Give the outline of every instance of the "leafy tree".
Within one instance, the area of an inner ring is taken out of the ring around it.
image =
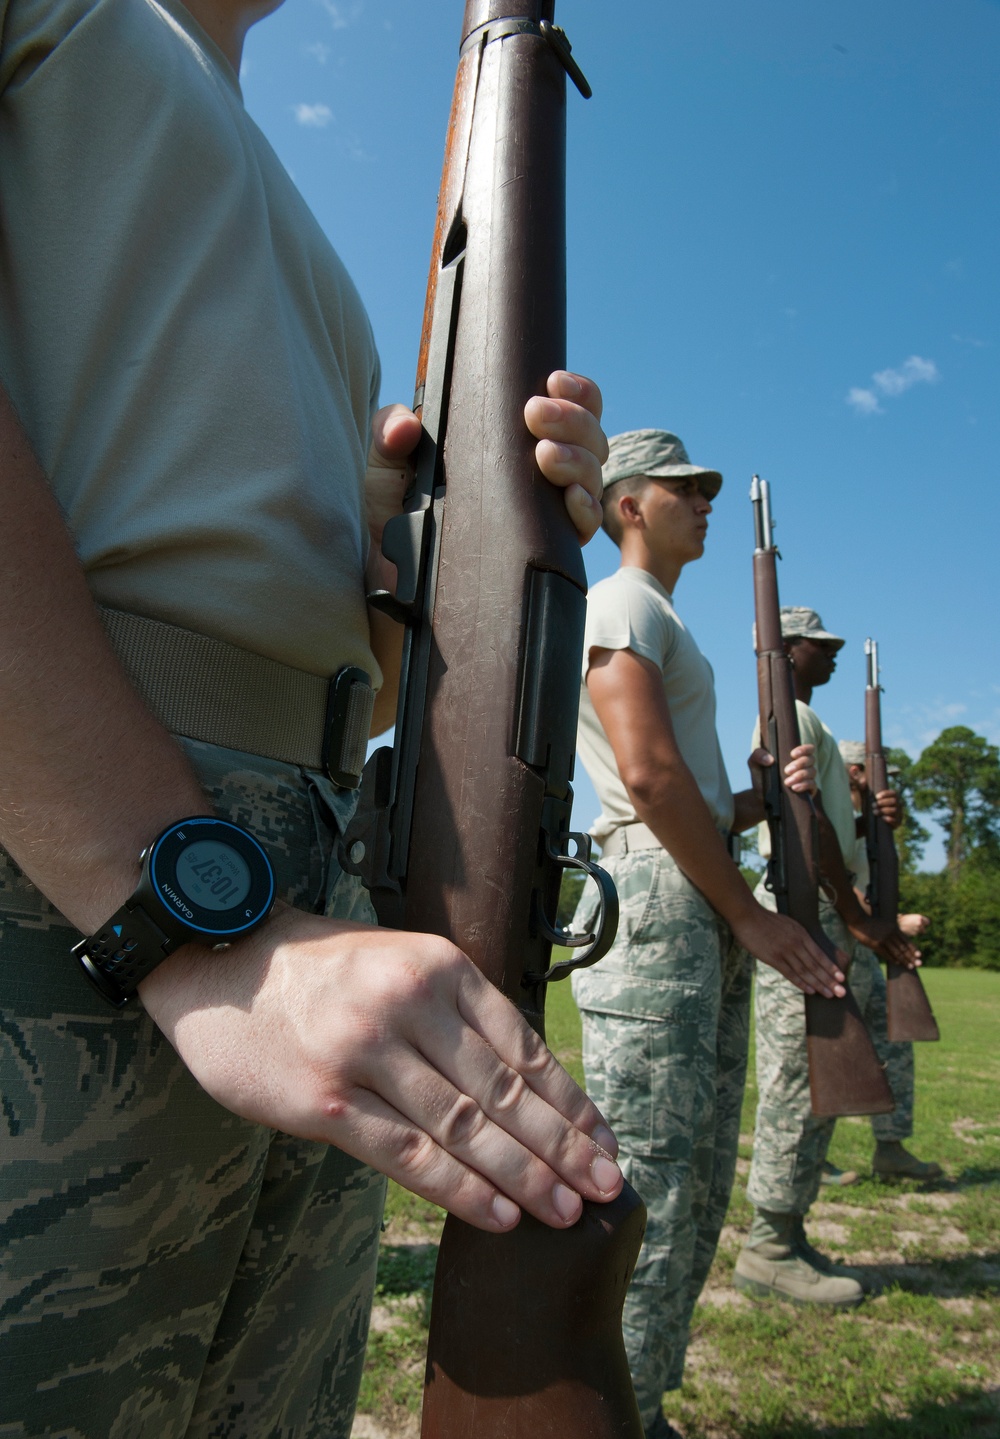
[[[914,799],[914,762],[904,749],[893,747],[885,750],[888,765],[898,768],[899,774],[890,777],[890,783],[900,794],[904,807],[904,820],[894,834],[902,874],[915,873],[924,849],[930,838],[930,832],[917,820]]]
[[[947,836],[947,871],[954,884],[960,880],[965,862],[976,848],[996,853],[1000,847],[1000,750],[964,725],[947,728],[923,752],[911,770],[913,804],[919,810],[931,813],[941,824]]]

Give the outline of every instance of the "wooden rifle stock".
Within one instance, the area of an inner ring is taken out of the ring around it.
[[[407,626],[394,748],[377,752],[366,767],[358,818],[344,837],[344,866],[365,878],[382,924],[442,934],[459,945],[543,1035],[545,985],[607,952],[617,925],[617,897],[609,877],[591,862],[588,838],[568,832],[587,588],[579,544],[560,495],[538,472],[522,408],[565,361],[565,78],[586,86],[553,19],[554,0],[467,0],[439,202],[414,402],[423,428],[407,511],[386,526],[382,552],[398,566],[396,593],[370,597]],[[422,1428],[423,1439],[526,1439],[526,1435],[581,1439],[641,1439],[642,1430],[621,1337],[621,1310],[644,1230],[645,1208],[628,1184],[616,1201],[587,1205],[572,1230],[556,1232],[525,1214],[512,1234],[489,1236],[449,1216],[445,1224],[433,1293]],[[591,935],[567,935],[555,923],[561,874],[570,866],[585,870],[601,889],[601,913]],[[550,966],[552,942],[575,948],[577,958]]]
[[[775,759],[765,779],[765,804],[771,840],[768,882],[780,912],[796,919],[828,957],[835,959],[837,951],[819,922],[819,882],[817,818],[811,795],[794,793],[783,783],[783,773],[800,738],[791,669],[782,638],[776,567],[777,552],[772,539],[768,483],[754,476],[751,498],[754,506],[756,543],[753,560],[761,743]],[[850,989],[843,999],[804,995],[812,1113],[821,1117],[889,1112],[894,1106],[891,1090]]]
[[[898,919],[899,887],[898,857],[892,831],[878,811],[873,796],[888,788],[888,773],[882,740],[881,707],[877,644],[869,638],[864,645],[869,665],[865,698],[866,785],[863,808],[869,869],[868,904],[874,917],[896,923]],[[887,1034],[891,1041],[937,1041],[941,1036],[918,971],[887,962]]]

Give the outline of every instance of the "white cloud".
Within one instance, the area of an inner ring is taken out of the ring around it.
[[[359,18],[364,8],[362,3],[354,3],[349,6],[339,3],[335,0],[319,0],[320,5],[329,17],[333,28],[337,30],[346,28],[352,23]]]
[[[914,355],[907,358],[898,369],[888,369],[875,373],[872,378],[875,384],[886,396],[897,396],[903,393],[917,383],[936,383],[941,377],[935,362]]]
[[[322,42],[318,41],[305,47],[306,53],[313,56],[320,64],[325,65],[331,52],[330,47]]]
[[[312,104],[301,103],[292,107],[297,121],[301,125],[307,127],[322,128],[328,125],[333,118],[332,110],[324,103]]]
[[[889,368],[872,374],[873,388],[851,387],[844,401],[854,408],[857,413],[866,415],[884,412],[879,400],[884,397],[895,398],[919,383],[936,383],[942,378],[935,362],[916,355],[910,355],[898,368]]]
[[[845,401],[861,414],[882,413],[876,394],[870,389],[852,387],[849,391]]]

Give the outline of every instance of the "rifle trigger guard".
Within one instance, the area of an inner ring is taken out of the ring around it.
[[[528,987],[564,979],[575,970],[596,964],[611,948],[617,932],[619,913],[618,894],[611,876],[590,858],[591,842],[589,835],[573,832],[567,838],[577,846],[575,855],[558,853],[546,840],[548,858],[562,869],[578,869],[597,884],[599,893],[598,908],[592,932],[572,933],[552,924],[543,912],[536,893],[534,897],[533,920],[535,929],[552,943],[568,948],[583,950],[576,957],[554,964],[544,973],[525,973],[522,983]]]

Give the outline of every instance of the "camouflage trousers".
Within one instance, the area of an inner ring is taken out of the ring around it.
[[[351,1428],[367,1333],[384,1190],[383,1178],[366,1166],[325,1145],[292,1138],[235,1117],[204,1094],[141,1007],[115,1013],[92,991],[68,953],[77,935],[0,850],[0,1145],[0,1241],[4,1255],[0,1300],[0,1436],[63,1439],[345,1439]],[[349,815],[352,797],[293,767],[196,743],[184,742],[217,812],[251,829],[272,856],[281,898],[298,907],[369,921],[373,917],[361,885],[341,873],[332,852],[336,829]]]
[[[625,1305],[623,1333],[643,1423],[649,1425],[658,1411],[663,1392],[681,1385],[692,1312],[714,1258],[734,1179],[748,1043],[750,982],[750,959],[733,941],[728,927],[662,849],[637,851],[603,861],[614,877],[621,900],[621,922],[615,946],[599,964],[574,976],[574,993],[582,1013],[586,1088],[618,1134],[622,1171],[647,1204],[648,1222],[645,1239]],[[577,920],[590,922],[590,901],[585,895]]]
[[[811,1113],[803,994],[767,965],[756,965],[755,1015],[758,1098],[752,1163],[747,1195],[756,1207],[775,1212],[805,1215],[817,1196],[824,1164],[836,1121],[817,1118]],[[890,1066],[888,1075],[898,1109],[890,1115],[872,1117],[876,1139],[906,1138],[912,1131],[913,1093],[912,1045],[890,1044],[886,1036],[885,980],[872,952],[854,943],[836,910],[821,898],[820,919],[825,933],[850,960],[848,981],[868,1026],[881,1061]],[[774,909],[773,896],[759,885],[755,897],[768,908]]]

